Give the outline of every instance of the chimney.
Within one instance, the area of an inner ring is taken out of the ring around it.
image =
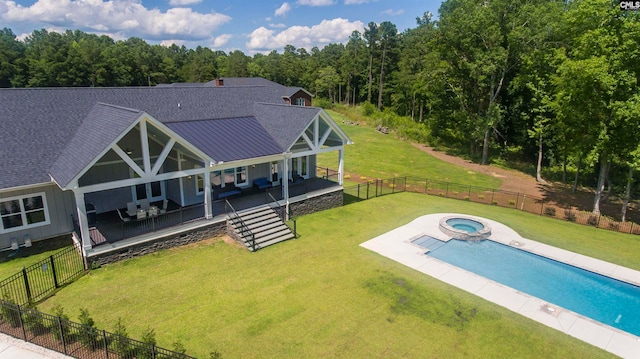
[[[224,84],[224,80],[221,78],[219,78],[215,80],[216,87],[217,86],[223,86]]]

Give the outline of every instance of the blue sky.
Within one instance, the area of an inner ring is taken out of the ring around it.
[[[259,52],[281,51],[285,45],[290,44],[298,48],[310,49],[314,46],[321,48],[329,43],[345,43],[354,29],[362,31],[368,22],[390,21],[396,25],[399,31],[415,27],[415,18],[428,11],[436,16],[441,0],[244,0],[35,0],[0,0],[0,27],[8,27],[21,39],[28,35],[34,30],[44,29],[61,32],[68,29],[108,35],[117,40],[139,37],[153,44],[169,44],[174,43],[192,48],[199,45],[227,52],[240,50],[249,55]]]

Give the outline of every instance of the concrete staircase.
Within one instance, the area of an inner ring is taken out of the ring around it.
[[[295,237],[292,231],[269,205],[263,206],[244,211],[238,212],[238,215],[242,222],[237,218],[232,217],[229,221],[237,236],[248,249],[253,251],[250,235],[245,232],[243,236],[242,223],[251,231],[255,237],[256,246],[255,250],[293,238]]]

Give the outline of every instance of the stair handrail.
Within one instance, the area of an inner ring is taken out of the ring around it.
[[[267,193],[272,199],[273,201],[276,205],[278,209],[277,213],[283,222],[285,222],[285,213],[286,209],[283,210],[283,205],[279,204],[279,202],[270,194],[272,193]],[[296,218],[292,216],[292,213],[290,209],[288,213],[289,219],[293,221],[293,233],[295,238],[298,238],[297,231],[297,223]]]
[[[240,223],[241,227],[241,231],[240,233],[243,238],[245,238],[245,233],[248,233],[250,239],[249,244],[250,244],[253,251],[257,250],[256,249],[255,235],[253,233],[248,227],[231,204],[226,198],[225,200],[225,206],[228,206],[231,210],[231,214],[235,220],[236,218],[239,223]]]
[[[271,193],[267,193],[268,196],[271,197],[273,203],[275,203],[275,207],[278,209],[277,213],[279,217],[280,217],[282,221],[285,221],[285,214],[283,210],[282,209],[283,205],[280,204]]]

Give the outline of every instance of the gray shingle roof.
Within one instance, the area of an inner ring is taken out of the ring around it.
[[[258,120],[269,133],[285,151],[299,138],[301,133],[308,127],[321,110],[319,108],[260,103],[254,104],[255,112],[260,114]]]
[[[97,103],[91,110],[84,121],[80,125],[77,130],[50,169],[50,173],[59,185],[66,186],[78,174],[85,168],[119,136],[142,115],[142,111],[129,109],[101,103]]]
[[[3,170],[0,176],[0,189],[50,182],[50,174],[57,176],[55,180],[72,178],[92,154],[100,151],[100,146],[111,143],[116,132],[135,117],[126,107],[137,113],[144,111],[159,121],[175,123],[186,121],[226,119],[230,121],[214,122],[219,128],[233,130],[235,125],[231,119],[254,118],[246,124],[253,126],[260,124],[264,128],[263,132],[254,134],[247,130],[235,128],[231,134],[215,134],[211,136],[230,136],[219,143],[248,145],[247,138],[261,141],[266,147],[258,154],[277,153],[272,143],[278,144],[281,153],[296,140],[295,129],[305,130],[304,121],[311,121],[318,109],[289,106],[252,106],[256,103],[271,104],[282,104],[282,95],[272,86],[233,86],[222,87],[200,86],[105,88],[56,88],[0,89],[0,166]],[[255,148],[249,147],[235,152],[230,149],[206,149],[222,158],[239,158],[246,155],[255,155]],[[270,135],[273,141],[270,145],[265,134]],[[72,153],[80,147],[84,153]],[[202,126],[215,126],[205,121]],[[274,129],[268,126],[279,126]]]

